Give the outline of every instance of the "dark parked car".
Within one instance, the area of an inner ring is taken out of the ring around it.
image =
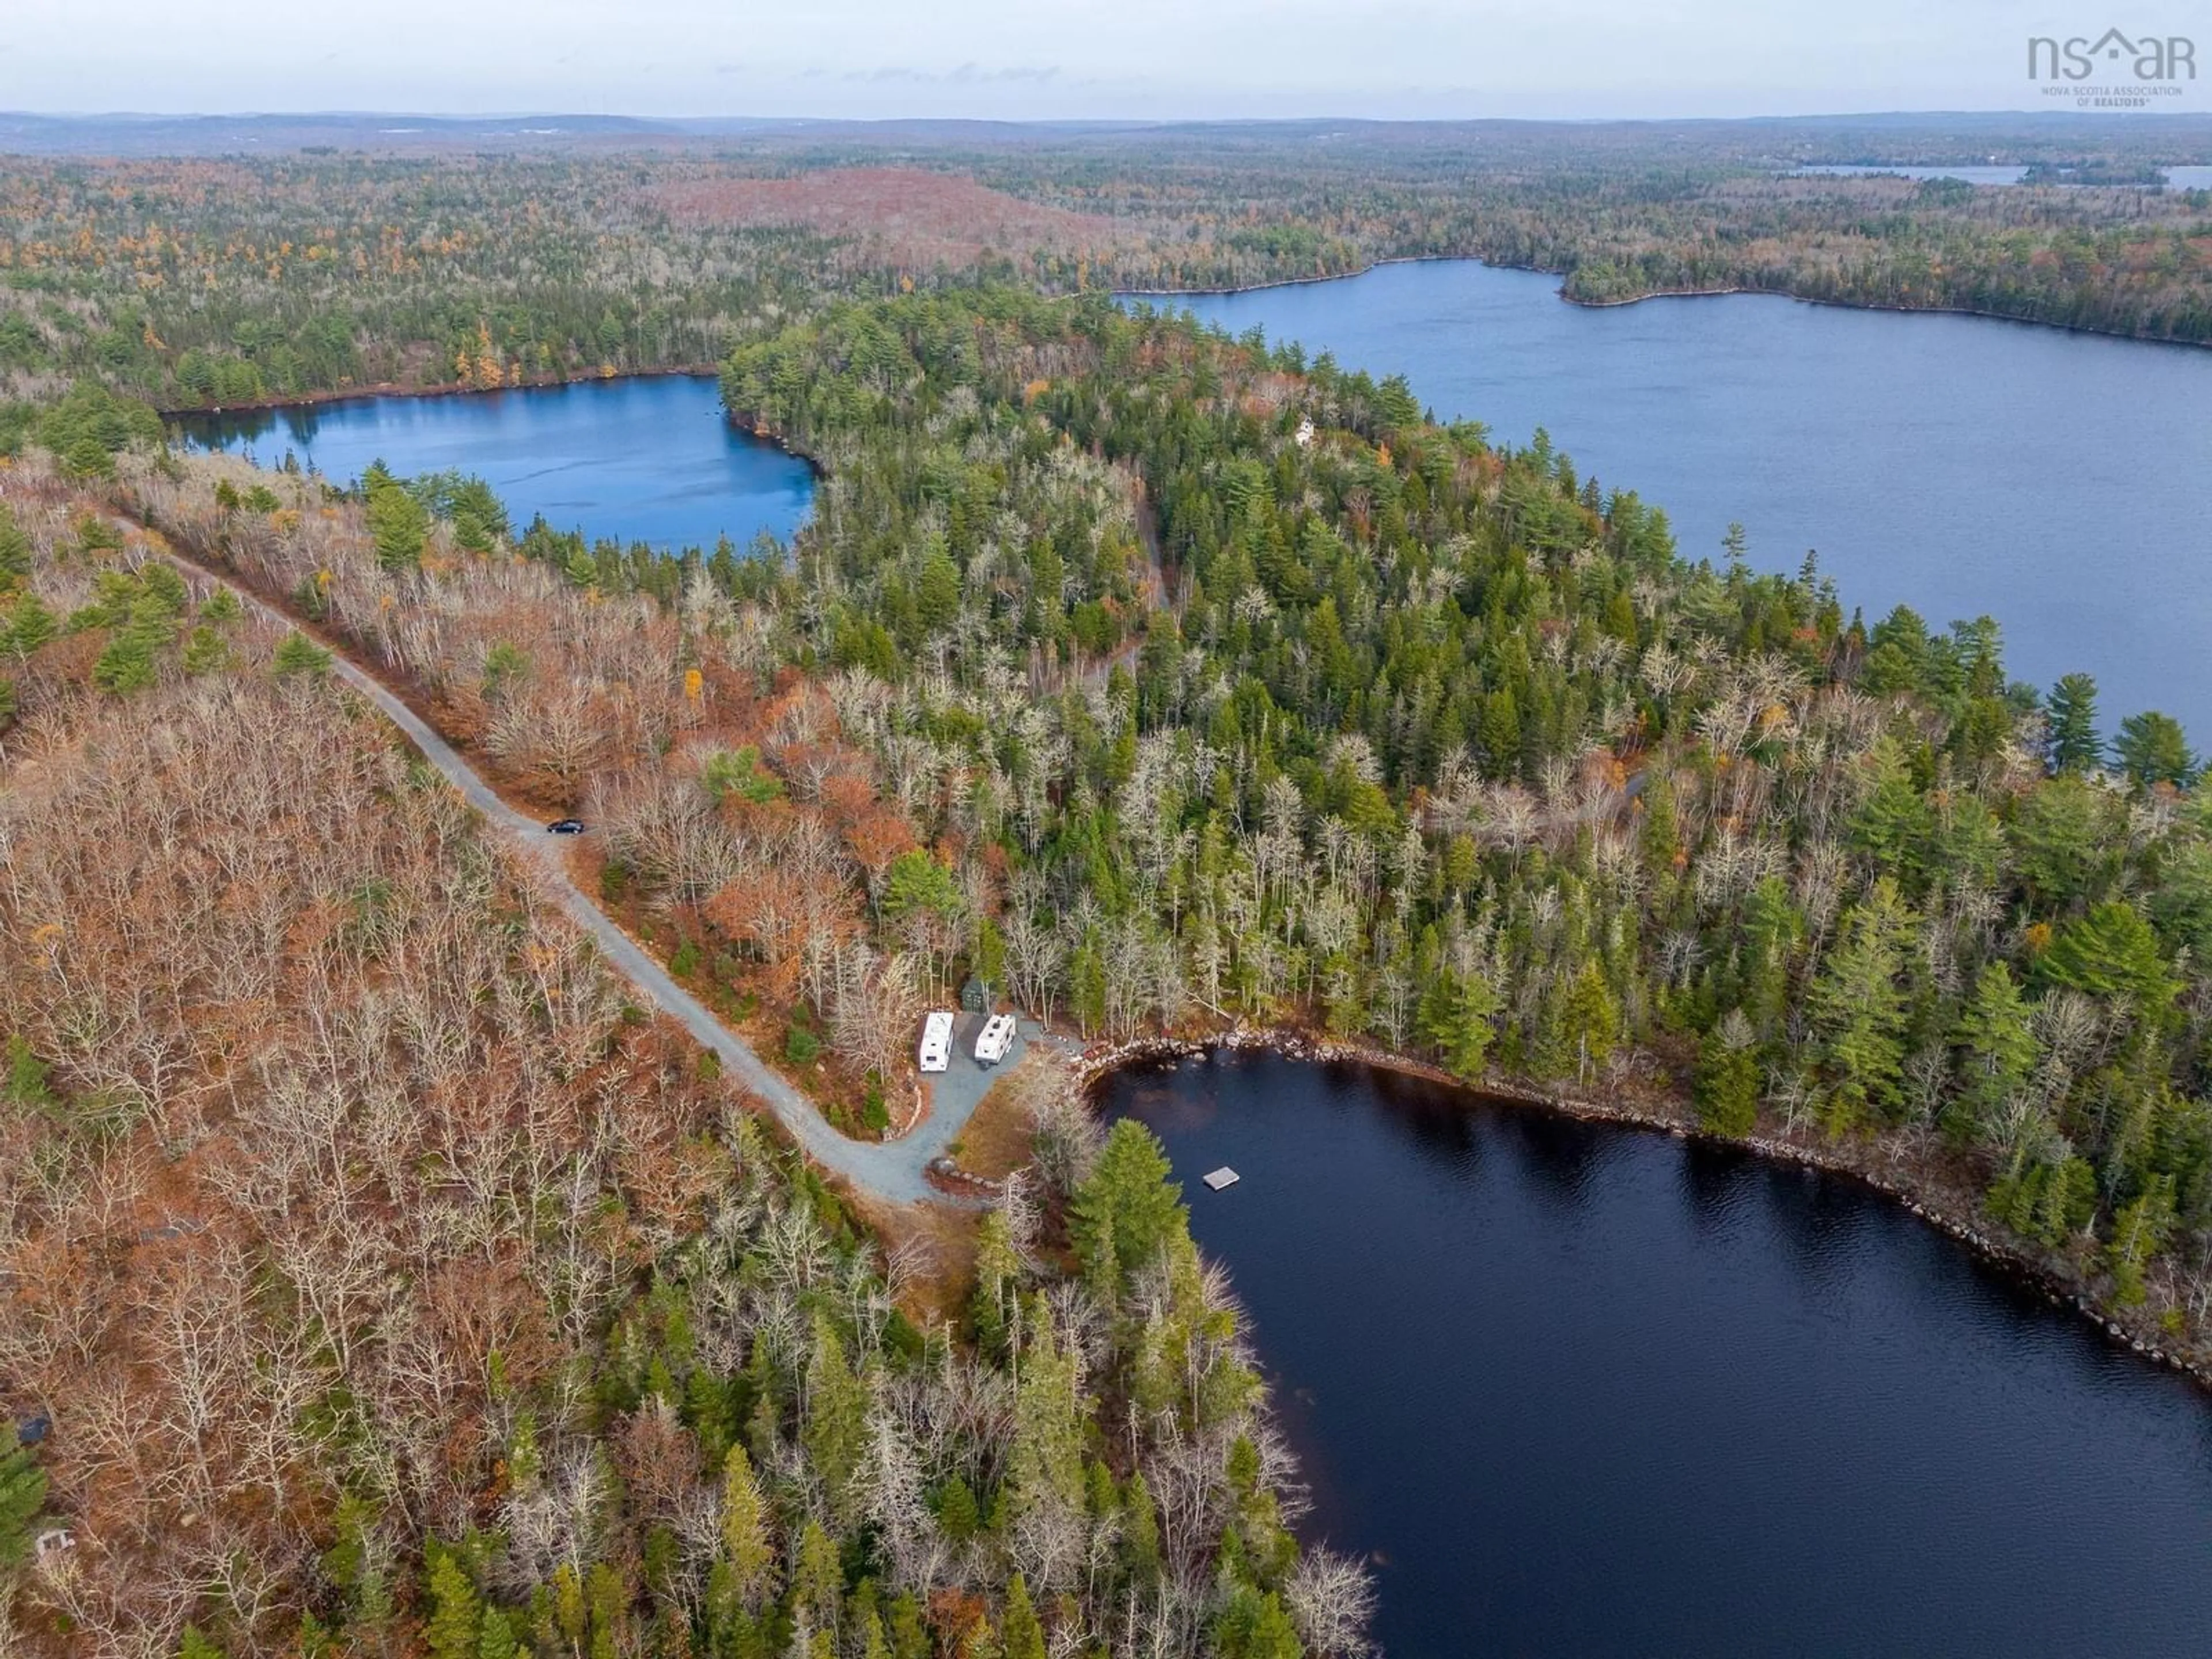
[[[578,835],[585,832],[586,825],[581,820],[572,817],[565,817],[548,823],[545,827],[548,833],[557,835]]]

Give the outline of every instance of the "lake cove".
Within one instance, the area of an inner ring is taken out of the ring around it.
[[[1240,334],[1254,326],[1379,376],[1401,372],[1440,417],[1482,420],[1500,442],[1525,445],[1540,426],[1582,472],[1666,508],[1686,556],[1717,558],[1728,523],[1744,523],[1754,565],[1795,573],[1810,548],[1871,624],[1900,601],[1936,626],[1989,613],[2002,624],[2009,672],[2045,690],[2063,672],[2086,670],[2099,679],[2106,726],[2143,708],[2162,708],[2212,742],[2212,352],[1957,315],[1856,310],[1763,295],[1662,299],[1593,309],[1560,301],[1557,276],[1454,261],[1384,265],[1358,277],[1245,293],[1158,299]]]
[[[173,422],[191,443],[247,454],[264,465],[280,465],[288,451],[336,483],[350,483],[377,459],[402,477],[454,469],[483,477],[505,503],[518,534],[539,513],[556,530],[674,549],[692,545],[710,549],[726,534],[741,550],[763,530],[786,540],[805,520],[813,496],[810,465],[728,422],[714,376],[667,374],[428,397],[378,397],[238,414],[184,416]]]
[[[1583,1122],[1354,1065],[1315,1065],[1261,1054],[1123,1072],[1101,1086],[1103,1109],[1146,1121],[1168,1147],[1202,1249],[1229,1267],[1316,1501],[1308,1533],[1351,1553],[1380,1553],[1377,1637],[1392,1659],[1474,1655],[2159,1655],[2200,1652],[2212,1619],[2212,1407],[2193,1384],[2118,1347],[1880,1195],[1847,1180],[1619,1126]],[[1226,1164],[1242,1179],[1215,1194],[1198,1176]]]

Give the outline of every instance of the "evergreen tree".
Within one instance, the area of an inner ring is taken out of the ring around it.
[[[1978,976],[1971,1000],[1960,1018],[1958,1037],[1964,1051],[1960,1109],[1969,1127],[1985,1122],[2027,1079],[2039,1054],[2027,1006],[2005,963],[1996,961],[1985,966]]]
[[[1132,1580],[1139,1584],[1148,1584],[1157,1577],[1160,1565],[1160,1543],[1157,1512],[1142,1470],[1133,1472],[1123,1496],[1121,1553],[1123,1565]]]
[[[1016,1572],[1009,1581],[1000,1634],[1004,1659],[1048,1659],[1043,1628],[1033,1607],[1023,1574]]]
[[[157,676],[159,654],[173,641],[175,630],[173,614],[159,599],[143,594],[131,603],[126,619],[113,633],[94,667],[93,679],[103,690],[118,696],[152,686]]]
[[[1843,934],[1809,994],[1808,1005],[1832,1088],[1838,1123],[1847,1123],[1869,1107],[1882,1109],[1895,1101],[1905,1023],[1905,997],[1896,981],[1911,919],[1899,900],[1893,878],[1881,875],[1844,920]]]
[[[978,1230],[975,1285],[970,1301],[970,1318],[975,1334],[978,1352],[994,1361],[1004,1359],[1011,1316],[1018,1286],[1020,1261],[1012,1244],[1004,1210],[994,1209],[986,1212]]]
[[[1084,1502],[1083,1445],[1084,1402],[1078,1395],[1075,1359],[1056,1344],[1050,1312],[1038,1301],[1029,1317],[1035,1336],[1022,1355],[1020,1384],[1016,1396],[1014,1437],[1008,1462],[1008,1481],[1018,1514],[1049,1504],[1079,1512]]]
[[[429,514],[420,501],[398,481],[385,472],[381,477],[365,477],[366,517],[379,562],[386,569],[395,571],[415,568],[419,564],[430,526]],[[380,464],[371,468],[372,475],[383,471]]]
[[[2141,789],[2163,783],[2185,788],[2195,780],[2200,769],[2199,758],[2188,748],[2180,723],[2163,713],[2150,711],[2130,716],[2122,722],[2114,747],[2122,771]]]
[[[479,1641],[474,1659],[519,1659],[523,1651],[520,1639],[508,1614],[498,1607],[486,1606],[483,1612]]]
[[[276,647],[272,659],[272,669],[280,677],[305,676],[318,678],[328,672],[332,659],[330,652],[316,646],[302,635],[295,632],[287,635]]]
[[[10,507],[0,502],[0,593],[27,580],[32,570],[32,547],[28,538],[20,526]]]
[[[801,1442],[829,1493],[834,1514],[847,1517],[854,1498],[853,1478],[865,1450],[868,1397],[866,1386],[850,1367],[842,1340],[826,1315],[817,1315],[815,1323],[813,1355],[808,1375]]]
[[[2081,774],[2095,770],[2102,764],[2104,748],[2098,729],[2097,687],[2092,677],[2079,672],[2064,675],[2053,687],[2047,701],[2047,754],[2050,769],[2057,774]]]
[[[843,1589],[843,1571],[837,1546],[818,1520],[809,1519],[802,1530],[792,1570],[789,1601],[793,1616],[808,1618],[824,1631],[835,1632],[842,1608]]]
[[[424,1641],[434,1659],[477,1659],[482,1607],[477,1589],[455,1551],[432,1543],[428,1552],[428,1584],[431,1609],[424,1631]]]
[[[1760,1085],[1760,1070],[1750,1024],[1740,1011],[1733,1011],[1701,1042],[1693,1084],[1693,1096],[1701,1124],[1714,1133],[1732,1136],[1747,1135],[1755,1127]]]
[[[732,1443],[725,1460],[720,1522],[721,1558],[729,1569],[734,1591],[747,1611],[757,1611],[775,1594],[775,1555],[768,1531],[766,1507],[744,1446]]]
[[[21,659],[26,658],[58,635],[61,626],[46,604],[33,592],[21,593],[7,611],[4,627],[0,627],[0,647]]]
[[[2062,925],[2037,964],[2040,977],[2093,996],[2124,1004],[2139,1013],[2154,1018],[2164,1013],[2180,988],[2170,975],[2156,934],[2139,912],[2124,900],[2097,905],[2087,915]]]
[[[1473,970],[1452,976],[1450,995],[1443,1011],[1442,1030],[1432,1034],[1443,1048],[1449,1066],[1457,1075],[1469,1081],[1479,1081],[1486,1075],[1487,1054],[1496,1035],[1492,1019],[1503,1004],[1493,984],[1482,972]]]
[[[1070,1228],[1076,1248],[1087,1272],[1094,1262],[1110,1259],[1124,1279],[1150,1260],[1186,1226],[1180,1186],[1170,1181],[1170,1164],[1156,1137],[1137,1120],[1125,1117],[1114,1126],[1089,1177],[1079,1186],[1070,1205]]]
[[[46,1498],[48,1479],[29,1448],[18,1445],[0,1455],[0,1571],[21,1563],[30,1553],[33,1541],[34,1525]]]
[[[2139,1304],[2145,1297],[2143,1264],[2162,1246],[2173,1221],[2175,1182],[2169,1175],[2153,1176],[2142,1192],[2120,1210],[2114,1220],[2105,1262],[2115,1282],[2115,1299],[2124,1306]]]

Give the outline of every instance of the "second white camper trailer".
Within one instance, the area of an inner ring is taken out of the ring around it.
[[[918,1055],[920,1070],[925,1073],[944,1072],[947,1069],[953,1039],[954,1017],[951,1012],[933,1011],[926,1016]]]

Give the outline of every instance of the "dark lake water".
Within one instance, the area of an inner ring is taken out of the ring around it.
[[[402,477],[454,469],[483,476],[506,503],[518,533],[539,512],[556,529],[668,547],[711,546],[725,533],[742,550],[763,529],[787,540],[810,510],[813,482],[807,464],[733,427],[724,417],[715,378],[672,374],[426,398],[378,397],[270,411],[184,418],[176,423],[195,443],[249,453],[264,465],[280,465],[287,450],[337,483],[351,482],[379,458]]]
[[[1230,1267],[1318,1503],[1310,1531],[1347,1552],[1381,1553],[1379,1637],[1391,1659],[1469,1655],[2201,1656],[2212,1633],[2212,1407],[2185,1382],[2111,1346],[2083,1322],[2026,1293],[1899,1207],[1852,1183],[1635,1130],[1577,1122],[1356,1066],[1319,1067],[1263,1057],[1204,1061],[1115,1079],[1103,1103],[1148,1122],[1168,1146],[1202,1249]],[[1197,1176],[1225,1163],[1244,1179],[1216,1195]]]
[[[2142,708],[2163,708],[2212,739],[2212,350],[2138,343],[1970,317],[1851,310],[1757,295],[1654,300],[1616,308],[1579,308],[1557,298],[1557,277],[1455,261],[1386,266],[1339,282],[1176,301],[1238,334],[1255,325],[1379,375],[1401,372],[1439,416],[1483,420],[1499,439],[1521,445],[1541,425],[1583,471],[1667,508],[1686,554],[1716,556],[1728,522],[1742,521],[1758,564],[1794,571],[1811,548],[1871,621],[1902,601],[1940,626],[1987,612],[2003,624],[2010,672],[2044,688],[2077,668],[2099,678],[2106,726]]]

